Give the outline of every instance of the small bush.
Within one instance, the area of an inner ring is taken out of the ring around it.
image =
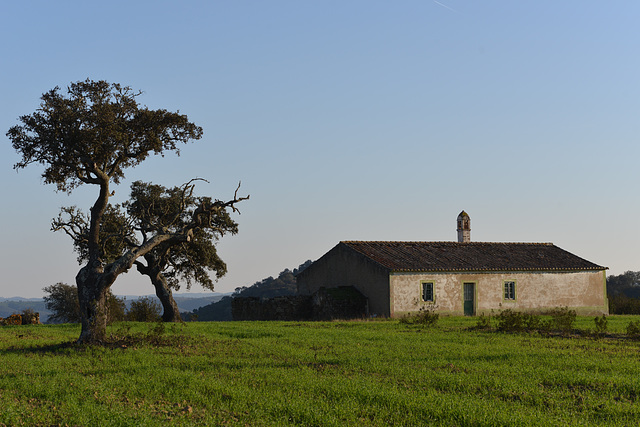
[[[568,309],[568,307],[562,308],[556,308],[546,313],[552,317],[549,324],[550,329],[559,331],[563,333],[567,333],[572,330],[577,316],[576,311]]]
[[[481,315],[477,317],[476,328],[477,329],[490,330],[491,328],[491,316],[488,316],[483,313]]]
[[[497,329],[501,331],[510,332],[520,332],[526,330],[536,330],[541,328],[542,324],[538,316],[532,315],[527,313],[515,311],[511,309],[501,311],[497,317],[496,315],[497,323]]]
[[[594,318],[595,326],[596,333],[601,334],[607,333],[608,321],[605,314],[603,314],[602,317],[596,317]]]
[[[524,322],[523,313],[517,312],[511,309],[507,309],[500,312],[497,317],[497,329],[501,331],[514,332],[518,332],[523,330],[524,326]]]
[[[421,307],[417,313],[412,315],[410,314],[400,318],[400,323],[407,324],[413,324],[427,326],[434,326],[437,322],[439,318],[439,313],[436,312],[436,307]]]
[[[28,324],[40,324],[40,320],[39,313],[35,312],[32,308],[27,308],[22,311],[21,315],[22,319],[22,323],[23,325]]]
[[[640,336],[640,321],[634,321],[636,322],[631,321],[627,326],[626,329],[626,333],[627,335],[632,337],[636,337]]]
[[[149,297],[142,297],[132,302],[130,307],[126,315],[127,320],[141,322],[157,322],[160,320],[161,308],[158,302]]]

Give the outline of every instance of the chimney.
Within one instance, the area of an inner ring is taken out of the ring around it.
[[[470,218],[468,214],[463,210],[457,217],[457,230],[458,242],[463,243],[470,243]]]

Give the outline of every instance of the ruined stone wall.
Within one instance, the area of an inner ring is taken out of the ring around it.
[[[371,315],[386,317],[391,315],[389,280],[389,270],[374,262],[367,257],[353,250],[343,243],[340,243],[309,267],[303,271],[297,276],[298,290],[300,294],[313,294],[321,288],[336,288],[346,286],[352,286],[368,298],[368,308]]]
[[[247,297],[235,297],[232,301],[232,314],[233,320],[310,320],[312,312],[310,296],[284,296],[280,297],[269,298]]]
[[[23,313],[22,315],[18,314],[13,314],[6,318],[0,318],[0,325],[21,325],[36,324],[40,324],[39,313]]]
[[[303,295],[268,298],[246,297],[235,297],[232,302],[232,312],[233,320],[326,320],[360,318],[368,315],[367,299],[353,287],[338,287],[329,289],[323,288],[311,295]]]

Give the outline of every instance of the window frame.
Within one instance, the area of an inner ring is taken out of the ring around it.
[[[513,302],[517,301],[517,280],[504,280],[502,288],[502,298],[504,302]],[[509,289],[506,287],[509,286]]]
[[[420,300],[422,303],[431,304],[435,304],[436,298],[436,292],[435,281],[433,280],[421,280],[420,285]],[[425,299],[425,289],[427,285],[431,285],[431,300],[429,300]]]

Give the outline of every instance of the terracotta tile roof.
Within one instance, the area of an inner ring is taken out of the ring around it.
[[[469,242],[465,243],[451,242],[405,242],[383,241],[345,241],[340,243],[362,254],[391,271],[537,271],[580,270],[603,270],[607,268],[595,264],[570,253],[550,243],[503,243]]]

